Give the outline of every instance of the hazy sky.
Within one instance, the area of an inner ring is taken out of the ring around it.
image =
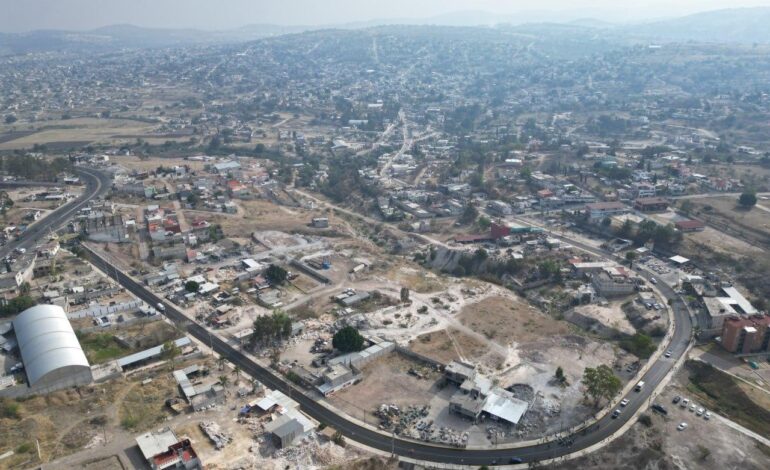
[[[770,6],[770,0],[539,0],[535,2],[531,0],[0,0],[0,32],[16,32],[37,29],[68,29],[79,30],[114,24],[133,24],[141,26],[210,29],[227,29],[255,23],[270,23],[292,25],[322,25],[379,19],[427,17],[464,10],[481,10],[505,14],[524,12],[554,12],[554,21],[590,17],[618,21],[676,16],[694,12],[732,7]]]

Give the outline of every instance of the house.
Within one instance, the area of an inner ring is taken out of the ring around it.
[[[476,375],[476,369],[474,365],[458,361],[452,361],[445,367],[444,376],[446,380],[459,386],[469,379],[473,379]]]
[[[634,208],[642,212],[656,212],[667,211],[669,203],[667,199],[660,197],[646,197],[644,198],[639,198],[634,201]]]
[[[592,276],[592,283],[598,294],[604,297],[611,297],[628,295],[632,293],[636,290],[636,281],[631,272],[620,266],[602,268],[602,271]]]
[[[312,219],[312,226],[315,228],[328,228],[329,226],[329,222],[328,218],[324,217],[317,217]]]
[[[288,415],[283,415],[265,425],[265,431],[270,434],[278,448],[284,448],[289,447],[299,438],[305,434],[302,423],[298,420]]]
[[[487,209],[493,214],[500,216],[505,216],[513,214],[513,211],[510,205],[502,201],[496,200],[487,202]]]
[[[189,470],[202,469],[203,466],[189,439],[179,440],[175,433],[169,428],[165,428],[155,432],[149,432],[141,435],[136,438],[137,444],[141,453],[151,470],[182,469]]]
[[[593,222],[601,221],[605,218],[610,217],[628,212],[628,208],[623,203],[616,201],[611,201],[607,202],[601,202],[586,204],[585,209],[586,212],[590,221]]]
[[[675,228],[682,232],[696,232],[705,230],[705,224],[698,220],[688,220],[675,221]]]

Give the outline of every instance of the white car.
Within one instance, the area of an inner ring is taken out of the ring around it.
[[[711,413],[708,411],[706,411],[703,417],[704,417],[705,420],[710,420],[711,416]]]
[[[629,399],[625,398],[620,402],[620,406],[623,407],[627,406],[629,402]]]
[[[704,414],[705,410],[705,409],[701,407],[697,409],[696,414],[698,416],[702,416]]]
[[[697,408],[695,403],[691,403],[689,409],[690,412],[695,412],[696,408]]]
[[[670,349],[665,352],[665,356],[666,358],[670,358],[672,356],[672,352]]]
[[[689,425],[685,422],[681,422],[677,427],[678,432],[679,431],[682,431],[686,429],[688,426]]]
[[[680,406],[683,408],[687,408],[689,401],[689,399],[688,398],[684,398],[681,402]]]

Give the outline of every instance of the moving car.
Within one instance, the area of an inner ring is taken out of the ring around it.
[[[666,358],[670,358],[672,356],[672,352],[670,349],[666,351],[665,356]]]
[[[511,457],[509,461],[509,463],[514,464],[523,463],[523,459],[518,457]]]
[[[643,381],[639,381],[635,387],[635,389],[633,389],[637,392],[640,392],[644,386],[645,384],[645,382]]]
[[[612,418],[614,419],[618,417],[622,412],[620,409],[616,409],[612,414]]]
[[[629,402],[629,399],[625,398],[620,402],[620,406],[623,407],[627,406]]]
[[[682,431],[686,429],[688,426],[689,425],[685,422],[681,422],[677,427],[678,432],[679,431]]]
[[[653,277],[652,278],[651,276],[650,281],[652,284],[657,284],[657,280]]]

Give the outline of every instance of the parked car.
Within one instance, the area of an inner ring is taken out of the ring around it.
[[[681,403],[680,406],[683,408],[687,408],[689,401],[689,399],[688,398],[684,398]]]
[[[653,404],[652,407],[653,410],[658,412],[664,415],[667,415],[668,413],[667,411],[662,405],[658,404]]]
[[[677,395],[673,398],[672,403],[675,404],[679,403],[681,399],[681,397]]]
[[[695,412],[696,408],[697,408],[695,403],[691,403],[689,409],[690,412]]]
[[[704,414],[705,410],[703,407],[701,407],[697,409],[696,414],[698,416],[702,416]]]
[[[686,429],[688,426],[689,425],[685,422],[681,422],[677,427],[678,432],[679,431],[682,431]]]
[[[705,420],[710,420],[711,417],[711,413],[708,411],[706,411],[703,416]]]

